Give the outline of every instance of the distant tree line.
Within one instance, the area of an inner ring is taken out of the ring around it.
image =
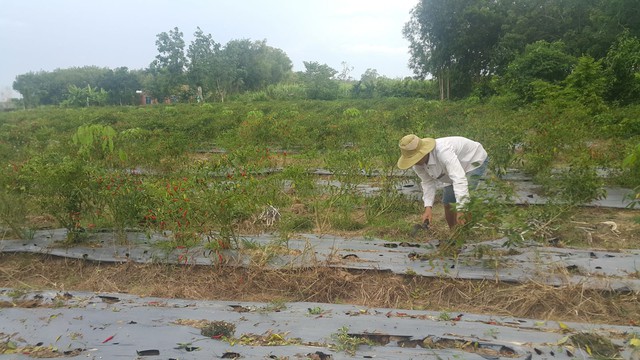
[[[411,18],[403,30],[404,37],[410,41],[410,66],[419,77],[432,77],[438,80],[441,98],[461,99],[471,96],[485,96],[497,94],[511,94],[524,103],[534,102],[540,94],[574,87],[591,93],[575,96],[599,97],[606,101],[622,104],[637,103],[640,97],[640,0],[517,0],[513,1],[495,0],[421,0],[411,12]]]
[[[428,82],[412,79],[391,79],[381,76],[373,69],[368,69],[358,82],[349,77],[350,68],[345,62],[340,73],[327,65],[312,61],[304,62],[305,72],[292,72],[292,62],[284,51],[267,45],[266,41],[232,40],[225,45],[216,42],[210,34],[206,34],[198,27],[194,34],[194,40],[187,46],[183,38],[183,34],[177,27],[167,32],[158,33],[156,43],[158,54],[146,69],[130,70],[125,67],[113,69],[91,66],[35,72],[17,75],[12,88],[22,95],[22,105],[27,108],[45,105],[74,106],[127,105],[140,104],[140,91],[160,102],[191,102],[224,101],[239,94],[252,93],[264,94],[265,98],[316,99],[332,100],[341,97],[355,97],[426,96],[435,89]],[[348,84],[346,92],[343,84]]]
[[[293,72],[291,60],[284,51],[267,45],[266,41],[232,40],[223,46],[198,27],[190,44],[185,43],[182,32],[177,28],[157,35],[156,43],[158,54],[146,69],[137,70],[100,68],[92,66],[27,73],[16,77],[12,88],[21,94],[24,107],[47,105],[80,106],[137,104],[140,100],[135,90],[142,90],[159,101],[169,100],[173,102],[221,101],[245,95],[252,99],[317,99],[399,97],[419,97],[431,99],[485,99],[497,96],[505,97],[517,104],[530,104],[554,97],[580,102],[594,109],[611,104],[626,105],[640,103],[640,20],[640,0],[419,0],[403,30],[403,34],[409,42],[410,60],[408,65],[414,72],[415,78],[391,79],[379,75],[375,69],[367,69],[358,81],[349,76],[351,68],[344,62],[342,72],[314,61],[304,61],[305,71]]]
[[[145,71],[139,70],[130,70],[125,67],[118,68],[114,70],[92,66],[75,68],[59,69],[49,72],[44,71],[34,72],[18,75],[13,84],[13,89],[22,95],[22,102],[24,107],[35,107],[41,105],[62,105],[77,106],[96,105],[124,105],[136,102],[136,90],[141,89]]]

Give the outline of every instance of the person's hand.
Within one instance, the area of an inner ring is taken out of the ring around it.
[[[466,223],[467,219],[466,213],[461,212],[457,212],[456,215],[456,221],[457,225],[463,225]]]
[[[422,222],[424,223],[428,221],[429,224],[433,223],[432,222],[432,207],[425,207],[425,210],[422,216]]]

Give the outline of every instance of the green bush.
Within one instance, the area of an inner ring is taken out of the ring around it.
[[[77,158],[54,153],[50,153],[40,156],[34,156],[21,168],[20,180],[24,185],[26,193],[38,203],[43,212],[52,216],[68,231],[68,240],[72,242],[81,241],[83,229],[82,222],[88,214],[94,213],[94,204],[92,200],[96,190],[91,175],[95,170]]]

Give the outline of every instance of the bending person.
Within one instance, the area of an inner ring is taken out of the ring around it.
[[[411,167],[420,178],[425,209],[422,218],[423,222],[432,222],[432,208],[438,182],[446,184],[443,190],[443,201],[445,218],[450,228],[464,224],[466,215],[460,211],[455,211],[451,204],[456,204],[456,208],[461,209],[468,201],[470,189],[474,190],[477,186],[480,178],[485,173],[488,161],[488,154],[480,143],[463,137],[457,136],[438,138],[420,138],[413,134],[403,136],[399,143],[401,155],[396,165],[401,169],[407,169]]]

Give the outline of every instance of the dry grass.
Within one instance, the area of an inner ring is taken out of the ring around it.
[[[132,263],[118,264],[105,264],[28,254],[0,254],[0,287],[18,288],[27,290],[54,289],[61,291],[119,292],[142,296],[207,300],[254,301],[262,302],[283,301],[288,302],[301,301],[350,304],[366,307],[431,310],[441,312],[470,313],[538,319],[630,325],[640,312],[640,293],[613,293],[584,289],[579,286],[554,287],[537,283],[509,284],[486,281],[459,280],[405,276],[379,271],[351,271],[324,267],[283,271],[272,271],[263,269],[202,266],[181,266],[157,264],[145,265]]]
[[[640,249],[640,211],[631,209],[617,209],[593,207],[585,207],[580,209],[571,217],[570,221],[560,225],[559,234],[563,243],[573,246],[596,249],[606,249],[610,250],[623,249]]]

